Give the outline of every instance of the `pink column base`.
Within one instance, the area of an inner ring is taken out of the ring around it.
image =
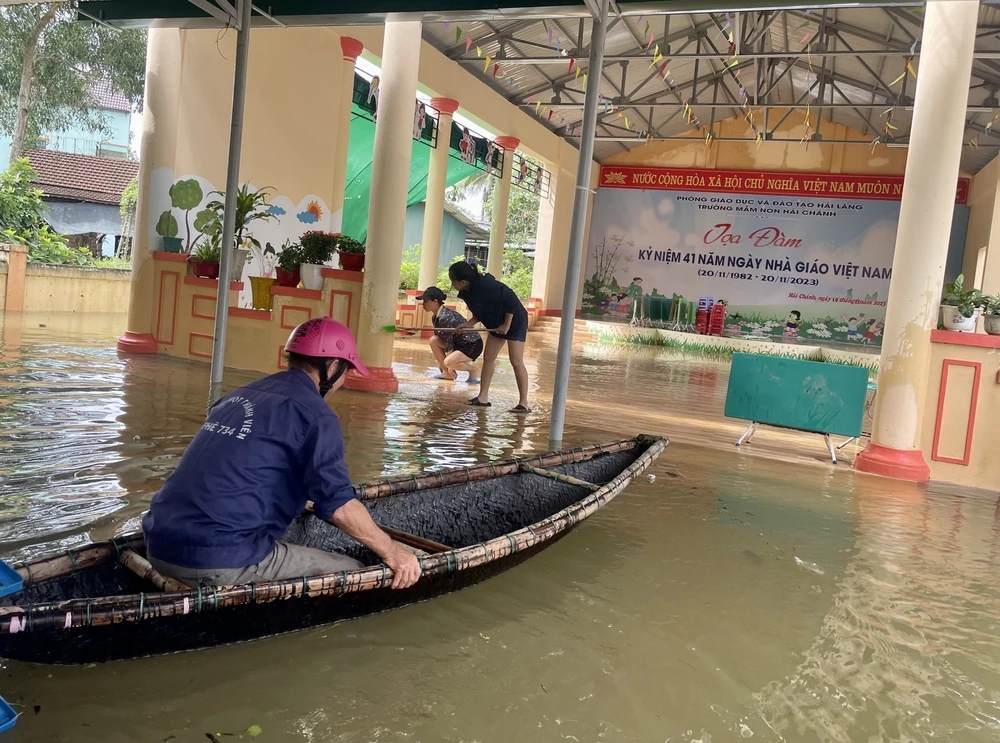
[[[143,354],[157,354],[157,344],[152,334],[135,333],[128,331],[117,341],[117,350],[122,353]]]
[[[369,367],[370,377],[364,377],[352,369],[348,371],[343,388],[358,391],[385,393],[398,393],[399,386],[398,379],[390,368]]]
[[[864,450],[857,455],[854,465],[856,470],[863,472],[899,479],[920,482],[926,482],[930,480],[930,469],[924,458],[922,451],[914,449],[898,449],[881,445],[871,442]]]

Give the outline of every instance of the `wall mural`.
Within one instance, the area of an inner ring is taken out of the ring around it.
[[[214,215],[208,207],[209,203],[224,200],[217,186],[201,176],[190,174],[175,179],[172,168],[160,168],[153,171],[150,180],[150,196],[147,202],[148,229],[147,238],[151,249],[160,250],[165,236],[180,239],[182,252],[191,253],[208,237]],[[239,307],[251,307],[250,276],[274,277],[278,256],[286,246],[297,242],[302,234],[310,230],[334,231],[340,227],[333,225],[329,207],[321,197],[310,194],[295,202],[283,194],[277,194],[270,198],[264,211],[272,218],[253,221],[244,232],[242,247],[251,251],[242,273],[244,287],[239,296]],[[250,191],[255,192],[264,187],[249,184]]]

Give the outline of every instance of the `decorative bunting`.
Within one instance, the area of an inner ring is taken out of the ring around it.
[[[455,40],[456,45],[461,39],[461,37],[462,29],[456,25]]]
[[[551,29],[549,29],[547,33],[548,42],[551,44],[553,41],[553,33]]]
[[[578,79],[580,75],[581,71],[581,69],[578,65],[576,68],[575,77],[575,79]]]
[[[567,74],[572,73],[574,68],[575,62],[575,58],[571,57],[570,58]]]
[[[466,37],[466,54],[468,54],[471,46],[472,44],[472,38],[470,37]]]
[[[494,64],[493,67],[493,78],[497,78],[496,77],[499,70],[499,64]]]
[[[477,57],[482,57],[482,52],[481,48],[477,45],[476,49],[477,51]]]
[[[485,59],[485,62],[483,70],[484,74],[486,73],[489,68],[491,60],[490,56],[488,54]]]
[[[443,25],[443,30],[446,31],[449,29],[450,25],[450,21],[445,21]]]
[[[651,32],[649,35],[649,40],[647,44],[646,49],[648,50],[651,45],[652,47],[652,45],[654,41],[654,36]]]
[[[916,73],[912,65],[911,60],[912,62],[912,57],[906,61],[906,69],[911,75],[916,80]]]

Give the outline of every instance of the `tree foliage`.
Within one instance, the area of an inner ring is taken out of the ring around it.
[[[22,81],[28,81],[26,142],[33,142],[42,132],[63,130],[82,125],[96,132],[109,133],[108,124],[97,108],[92,86],[99,81],[107,81],[114,90],[121,93],[137,108],[141,106],[144,86],[146,47],[146,32],[139,30],[116,31],[93,23],[78,21],[70,2],[0,6],[0,132],[13,135],[17,126]],[[26,58],[33,63],[29,74],[23,75]],[[13,150],[12,159],[21,154]],[[32,47],[35,54],[26,54]]]
[[[31,184],[38,177],[25,158],[14,162],[8,170],[0,173],[0,241],[29,247],[28,258],[30,262],[83,265],[91,261],[91,255],[86,249],[69,247],[64,236],[52,231],[44,219],[46,208],[42,200],[42,192]]]

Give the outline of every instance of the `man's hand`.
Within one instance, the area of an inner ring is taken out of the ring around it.
[[[473,327],[473,323],[469,321],[465,321],[454,328],[456,332],[457,331],[462,331],[467,330]]]
[[[394,550],[383,559],[386,565],[392,569],[394,574],[391,588],[396,589],[406,588],[417,582],[421,575],[421,569],[419,561],[416,556],[394,544]]]

